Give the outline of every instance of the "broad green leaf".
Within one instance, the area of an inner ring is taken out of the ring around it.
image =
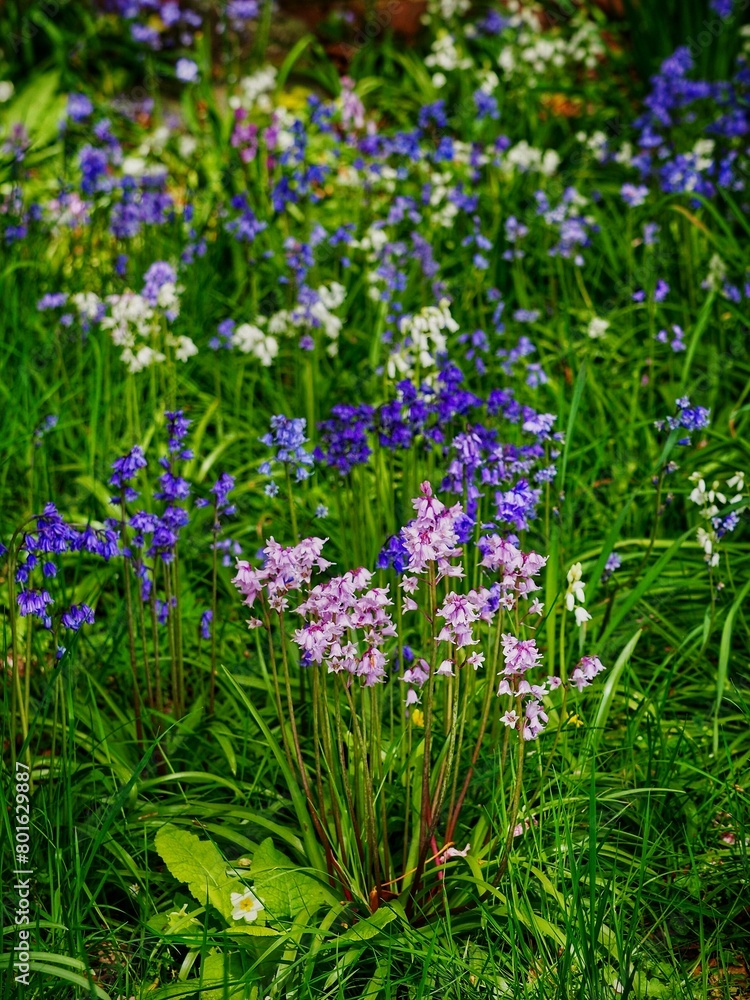
[[[245,892],[245,886],[240,880],[228,874],[228,865],[215,845],[171,824],[167,824],[158,831],[155,838],[156,849],[171,873],[178,881],[187,885],[190,892],[201,905],[211,904],[232,924],[231,892]]]
[[[242,997],[245,993],[245,985],[239,981],[241,976],[241,967],[236,955],[228,955],[218,950],[213,950],[201,960],[200,977],[195,983],[201,987],[200,1000],[230,1000],[234,997]],[[205,989],[213,985],[217,988],[211,989]]]
[[[251,870],[254,883],[254,892],[262,900],[270,918],[287,918],[296,916],[301,910],[311,916],[321,907],[335,905],[339,900],[332,890],[314,876],[300,869],[288,858],[274,847],[272,839],[267,837],[259,846],[254,856]]]
[[[60,75],[57,70],[38,75],[28,86],[24,88],[7,108],[3,117],[6,123],[20,122],[25,126],[31,139],[33,149],[45,145],[57,136],[60,121],[64,114],[66,101],[65,96],[58,94]]]

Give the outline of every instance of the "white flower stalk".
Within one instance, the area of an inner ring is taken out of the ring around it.
[[[265,334],[259,326],[247,323],[239,325],[234,332],[232,344],[242,353],[250,354],[257,358],[263,367],[270,367],[277,356],[279,349],[278,342],[275,337]],[[257,322],[265,322],[264,317],[259,317]]]
[[[399,326],[403,339],[389,357],[387,365],[387,373],[389,378],[413,377],[418,370],[420,375],[429,377],[436,369],[439,357],[448,347],[447,334],[455,332],[460,328],[451,315],[448,300],[442,300],[438,306],[427,306],[415,315],[404,317]]]
[[[551,176],[556,173],[560,163],[559,153],[551,149],[544,151],[531,146],[525,139],[508,149],[503,158],[502,164],[506,172],[518,172],[522,173],[533,172],[538,172],[545,176]]]
[[[280,336],[289,336],[299,332],[309,338],[321,329],[327,339],[326,353],[333,358],[338,354],[338,342],[343,323],[342,319],[331,311],[340,307],[345,302],[346,292],[343,286],[336,282],[317,288],[315,301],[296,306],[294,310],[281,310],[269,318],[267,330],[270,337],[262,346],[258,344],[252,351],[263,361],[264,356],[275,357],[278,352],[278,346],[274,338]]]
[[[237,93],[231,97],[229,101],[230,107],[234,110],[241,108],[248,110],[256,109],[264,113],[269,113],[273,110],[272,93],[276,90],[277,76],[277,69],[270,64],[262,67],[254,73],[241,79],[238,85]]]
[[[708,272],[706,277],[700,286],[705,290],[714,291],[719,291],[723,286],[727,273],[727,266],[721,257],[715,252],[709,261]]]
[[[566,609],[574,614],[577,626],[581,626],[591,619],[591,615],[583,606],[585,602],[585,585],[582,579],[582,564],[578,562],[572,566],[567,575],[567,588],[565,596]]]
[[[443,30],[438,35],[432,45],[430,54],[425,59],[425,64],[428,68],[438,71],[448,72],[456,70],[469,70],[474,66],[471,59],[463,55],[457,45],[452,35]]]
[[[431,16],[440,18],[447,21],[454,17],[463,15],[469,11],[471,5],[470,0],[429,0],[428,5],[428,11]]]
[[[689,477],[694,486],[689,496],[690,501],[700,507],[700,514],[707,524],[697,529],[696,539],[703,551],[705,560],[709,567],[714,568],[719,565],[720,559],[719,544],[722,537],[734,530],[739,522],[739,512],[736,508],[745,498],[745,474],[740,470],[726,481],[726,490],[722,490],[720,481],[714,480],[709,487],[699,471]],[[726,512],[727,507],[735,508]]]
[[[121,359],[130,373],[136,374],[155,364],[164,363],[169,348],[173,351],[175,359],[183,364],[198,353],[198,348],[190,336],[173,334],[167,326],[179,316],[182,287],[174,282],[168,281],[160,285],[154,298],[148,299],[143,295],[128,291],[121,294],[108,296],[105,301],[107,311],[101,320],[101,328],[109,332],[115,346],[122,348]],[[75,303],[82,317],[93,320],[101,316],[102,304],[96,296],[89,293],[77,296]]]

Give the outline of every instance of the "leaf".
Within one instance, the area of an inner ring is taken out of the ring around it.
[[[591,752],[595,752],[607,722],[613,699],[625,667],[629,661],[642,634],[642,630],[640,628],[631,638],[618,657],[613,667],[608,673],[590,738]]]
[[[30,973],[41,973],[72,984],[85,991],[86,996],[99,998],[99,1000],[110,1000],[109,995],[86,975],[86,967],[83,962],[63,955],[41,952],[30,951],[28,964]],[[13,953],[0,955],[0,969],[12,969]],[[80,972],[72,971],[74,968]]]
[[[312,828],[305,798],[297,780],[288,765],[282,748],[271,732],[261,714],[226,667],[222,665],[222,672],[232,684],[235,690],[260,729],[277,762],[285,781],[300,827],[306,855],[312,865],[322,870],[325,864],[323,853]]]
[[[589,605],[592,605],[601,582],[601,577],[609,557],[614,550],[615,545],[626,517],[630,511],[634,497],[630,497],[623,506],[608,533],[602,547],[600,555],[588,575],[587,594]]]
[[[704,303],[690,338],[688,349],[686,353],[682,375],[681,384],[682,394],[687,390],[693,359],[702,335],[707,326],[712,313],[713,306],[716,296],[716,292],[711,291]]]
[[[574,387],[562,456],[559,480],[559,489],[561,492],[564,488],[569,454],[577,415],[584,388],[586,383],[586,365],[584,361],[577,375]]]
[[[288,858],[274,847],[271,837],[262,841],[253,857],[252,870],[255,893],[265,906],[269,916],[276,919],[293,917],[302,911],[310,916],[323,906],[335,906],[339,901],[332,890],[315,877],[300,869]]]
[[[214,844],[171,824],[166,824],[155,835],[156,849],[171,873],[180,882],[187,885],[190,892],[202,906],[210,902],[229,922],[233,924],[231,892],[245,892],[245,886],[239,879],[228,875],[228,865]]]
[[[333,942],[338,947],[350,943],[362,942],[375,938],[384,928],[397,919],[404,922],[408,919],[402,905],[395,900],[382,905],[370,916],[358,922]]]
[[[618,606],[602,636],[599,638],[598,645],[601,650],[606,641],[643,596],[661,575],[668,564],[681,550],[684,543],[692,534],[692,528],[674,541],[669,547],[641,578],[638,584]]]
[[[52,71],[39,75],[26,87],[21,92],[6,110],[4,117],[6,124],[21,122],[28,131],[35,149],[45,145],[57,137],[60,120],[63,116],[66,99],[57,93],[60,85],[60,75],[58,71]]]
[[[728,674],[728,670],[731,647],[731,642],[734,619],[737,612],[742,605],[750,588],[750,580],[744,586],[730,608],[723,626],[720,645],[716,692],[716,702],[714,710],[713,729],[713,743],[714,753],[718,754],[719,732],[719,716]]]
[[[229,1000],[233,997],[242,997],[245,992],[245,985],[239,981],[241,976],[241,968],[236,955],[227,956],[222,951],[213,950],[201,960],[200,977],[196,982],[202,987],[199,995],[202,1000]],[[217,987],[212,989],[206,989],[211,986]]]

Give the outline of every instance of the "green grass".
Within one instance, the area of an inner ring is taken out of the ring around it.
[[[240,935],[174,877],[153,842],[166,823],[212,842],[231,866],[254,856],[267,836],[303,876],[317,876],[305,804],[282,750],[267,648],[248,630],[230,567],[217,567],[217,711],[210,712],[211,644],[199,638],[199,618],[213,598],[210,516],[199,513],[185,534],[174,579],[180,590],[181,634],[162,632],[158,658],[148,631],[137,637],[139,677],[144,648],[168,681],[180,647],[186,706],[147,713],[146,737],[139,740],[130,692],[129,627],[122,565],[70,554],[54,587],[59,607],[84,600],[96,605],[97,625],[77,633],[60,661],[41,631],[18,619],[17,647],[30,674],[28,736],[14,715],[9,563],[0,564],[6,682],[3,694],[2,969],[15,943],[11,759],[29,760],[32,770],[33,986],[24,992],[4,973],[1,1000],[48,998],[361,998],[728,998],[746,995],[750,954],[748,572],[750,553],[745,525],[721,543],[721,564],[710,573],[695,537],[699,511],[687,501],[692,471],[722,481],[748,464],[750,368],[743,308],[700,286],[717,251],[736,276],[748,268],[747,226],[740,197],[701,203],[653,192],[644,208],[626,210],[617,194],[624,175],[579,153],[574,133],[630,112],[632,98],[623,75],[567,84],[591,103],[581,122],[548,115],[535,88],[501,91],[502,129],[562,155],[560,176],[549,181],[487,169],[480,192],[481,225],[493,245],[488,275],[469,267],[468,220],[429,232],[461,333],[490,327],[492,309],[482,293],[491,283],[504,294],[507,330],[492,346],[509,348],[527,332],[550,379],[536,390],[505,374],[495,354],[479,375],[451,342],[473,392],[512,385],[522,402],[555,414],[566,436],[556,478],[522,544],[550,556],[544,583],[547,616],[541,630],[551,672],[571,668],[581,652],[596,652],[608,668],[592,688],[553,704],[548,732],[528,750],[518,817],[524,825],[497,880],[500,850],[452,862],[429,915],[386,900],[372,917],[356,903],[285,913],[268,936]],[[331,196],[274,220],[260,242],[276,259],[239,247],[219,224],[224,195],[249,190],[261,216],[270,219],[267,181],[254,162],[246,171],[234,157],[223,96],[203,83],[182,105],[202,154],[181,161],[173,144],[165,152],[176,194],[192,198],[208,250],[187,272],[178,325],[201,349],[189,363],[128,376],[104,331],[66,335],[35,304],[46,291],[118,291],[112,261],[121,247],[106,231],[106,205],[95,208],[91,226],[4,247],[0,264],[0,529],[3,540],[50,499],[78,526],[110,516],[110,463],[139,441],[152,458],[164,450],[164,409],[179,405],[193,421],[188,476],[202,494],[225,469],[237,477],[238,515],[226,528],[251,559],[270,535],[290,545],[294,527],[284,492],[270,500],[257,467],[268,451],[258,440],[275,412],[307,417],[311,436],[336,402],[380,404],[393,395],[393,382],[380,373],[385,311],[368,297],[363,255],[349,272],[322,253],[311,266],[309,284],[341,279],[348,287],[339,355],[304,354],[288,336],[274,368],[206,346],[222,318],[249,321],[290,305],[292,290],[278,283],[280,250],[287,236],[308,237],[311,223],[354,223],[359,235],[392,203],[392,194],[335,186]],[[372,563],[385,538],[408,520],[420,480],[441,481],[445,457],[421,441],[395,457],[382,449],[347,478],[322,468],[293,494],[299,534],[326,534],[337,572]],[[421,105],[437,98],[422,57],[381,38],[361,51],[354,69],[368,107],[397,126],[411,124]],[[556,201],[566,184],[602,198],[587,206],[599,228],[582,271],[546,253],[556,238],[535,215],[534,192],[541,183]],[[462,831],[506,831],[514,765],[506,765],[496,725],[472,785]],[[187,239],[181,218],[128,241],[128,281],[135,289],[151,262],[178,259]],[[712,412],[711,427],[682,449],[653,428],[683,393]],[[74,66],[54,77],[55,50],[28,84],[40,123],[57,114]],[[35,146],[30,191],[51,193],[56,171],[75,171],[53,129]],[[581,561],[592,619],[582,641],[562,609],[566,571]],[[662,33],[646,47],[650,67],[685,30],[645,3],[631,14],[641,32]],[[473,88],[460,78],[450,92],[451,125],[465,138],[490,142],[492,130],[464,113]],[[290,80],[335,90],[331,68],[313,48],[296,53]],[[403,751],[385,820],[394,836],[403,826],[412,764]],[[532,228],[523,260],[503,260],[503,225],[512,213]],[[412,312],[432,302],[432,290],[412,262],[403,296]],[[685,328],[688,350],[675,355],[653,335],[674,322]],[[659,277],[673,288],[663,305],[633,303],[636,288],[652,290]],[[633,246],[643,221],[662,226],[657,248]],[[610,320],[606,338],[595,342],[584,333],[592,314]],[[314,771],[313,723],[303,708],[304,757]],[[598,582],[613,550],[623,565],[611,582]],[[38,447],[33,434],[51,412],[60,420]],[[416,170],[396,191],[417,197],[423,178]],[[658,494],[654,482],[668,457],[679,462]],[[542,310],[528,328],[510,319],[519,308]],[[127,142],[135,149],[146,133],[124,122]],[[299,673],[291,683],[295,703],[307,704]],[[331,508],[325,521],[313,517],[319,502]]]

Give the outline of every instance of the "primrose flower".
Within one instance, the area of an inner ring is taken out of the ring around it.
[[[231,893],[230,898],[232,906],[232,918],[237,921],[244,920],[248,923],[256,921],[259,915],[265,908],[263,904],[251,890],[247,889],[244,893]]]

